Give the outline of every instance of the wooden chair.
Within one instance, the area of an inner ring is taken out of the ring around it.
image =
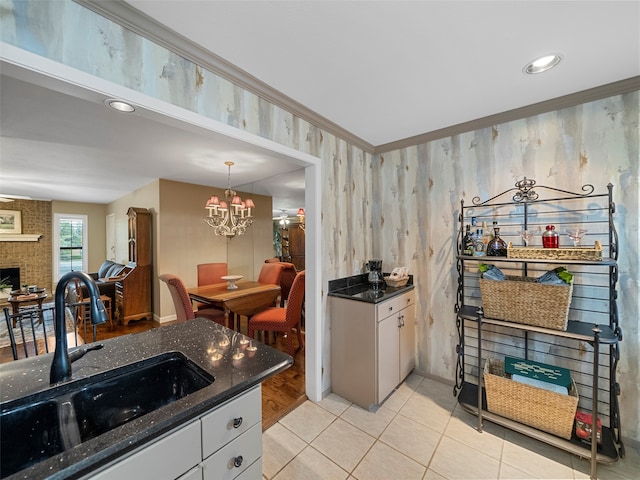
[[[295,327],[298,340],[299,348],[304,348],[301,323],[302,309],[305,293],[305,271],[300,271],[295,278],[285,308],[279,307],[270,307],[250,317],[248,325],[248,335],[255,339],[255,331],[269,331],[282,332],[287,334],[287,350],[290,355],[294,357],[293,339],[293,330]]]
[[[162,274],[158,278],[167,284],[173,300],[176,312],[178,322],[185,322],[193,319],[197,317],[202,317],[207,318],[219,324],[225,325],[225,316],[222,310],[215,308],[204,308],[197,311],[197,316],[194,311],[193,306],[186,288],[184,284],[180,278],[172,274]]]
[[[52,352],[55,348],[55,333],[53,323],[50,319],[54,317],[54,303],[48,303],[43,306],[43,314],[45,321],[40,322],[40,313],[38,309],[34,308],[21,309],[18,314],[11,314],[8,308],[4,307],[4,313],[13,359],[26,358]],[[68,331],[67,338],[69,348],[84,344],[83,338],[78,338],[76,331]]]

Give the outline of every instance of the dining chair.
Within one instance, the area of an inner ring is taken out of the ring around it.
[[[260,331],[268,332],[270,331],[287,333],[287,350],[290,355],[294,357],[293,339],[293,330],[295,327],[298,340],[298,344],[300,349],[304,348],[304,343],[301,324],[302,308],[305,294],[305,271],[301,271],[296,275],[287,300],[286,307],[270,307],[250,317],[248,324],[248,335],[255,339],[255,332]]]
[[[224,282],[221,277],[228,275],[228,268],[227,263],[219,262],[217,263],[205,263],[197,265],[197,281],[199,286],[215,284]],[[195,302],[196,308],[199,311],[213,308],[214,309],[223,310],[220,308],[211,306],[204,303]]]
[[[197,316],[194,311],[193,306],[186,288],[184,284],[180,278],[172,274],[160,274],[159,279],[167,284],[173,300],[176,312],[177,322],[184,322],[200,317],[207,318],[219,324],[225,325],[225,316],[222,310],[215,308],[204,308],[197,311]]]
[[[228,274],[228,268],[227,263],[204,263],[197,265],[197,281],[198,286],[215,284],[225,282],[220,278]]]
[[[26,358],[47,353],[55,349],[55,332],[53,321],[55,309],[53,303],[43,304],[43,314],[44,321],[41,321],[40,312],[37,308],[23,308],[17,314],[12,314],[8,308],[3,309],[13,359]],[[75,323],[70,310],[67,310],[68,346],[73,347],[81,345],[85,342],[73,331]],[[19,356],[19,349],[23,351]]]

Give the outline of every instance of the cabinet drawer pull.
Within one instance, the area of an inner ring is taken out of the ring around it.
[[[233,428],[238,428],[242,425],[243,421],[243,417],[233,418]]]
[[[233,463],[234,467],[239,467],[241,466],[243,461],[243,457],[242,456],[238,456],[234,458],[234,462]]]
[[[389,306],[389,312],[392,312],[393,310],[393,306]]]

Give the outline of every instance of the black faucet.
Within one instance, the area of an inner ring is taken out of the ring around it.
[[[69,380],[72,376],[71,361],[69,357],[66,327],[65,308],[65,291],[67,283],[73,279],[78,279],[84,283],[88,289],[90,298],[91,314],[91,322],[93,325],[105,323],[108,318],[103,304],[100,298],[100,294],[97,286],[92,278],[87,274],[83,272],[72,271],[63,275],[58,282],[55,293],[55,340],[56,338],[55,350],[50,373],[50,384],[52,385]]]

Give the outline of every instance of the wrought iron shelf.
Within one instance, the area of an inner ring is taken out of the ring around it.
[[[600,344],[615,344],[621,340],[621,331],[617,334],[609,325],[595,324],[591,324],[584,322],[568,320],[566,331],[551,329],[489,318],[483,317],[479,312],[479,307],[465,305],[460,308],[457,314],[461,319],[472,321],[476,321],[480,318],[483,323],[518,329],[526,331],[562,337],[589,342],[594,341],[595,333],[594,328],[598,329],[598,339]]]
[[[539,430],[490,412],[487,409],[485,392],[482,388],[482,408],[481,412],[482,418],[530,437],[584,458],[590,458],[591,445],[584,443],[575,436],[567,440]],[[609,427],[602,426],[602,444],[598,446],[598,451],[595,458],[598,464],[611,464],[617,461],[619,457],[613,433]],[[467,412],[478,416],[477,400],[478,396],[476,384],[464,382],[462,389],[458,395],[458,402]]]
[[[457,260],[464,261],[469,261],[481,263],[487,263],[500,262],[521,264],[522,263],[574,265],[591,266],[604,266],[609,267],[617,265],[617,261],[612,258],[604,258],[598,261],[592,260],[578,260],[556,259],[522,259],[510,258],[499,256],[483,256],[457,255]]]

